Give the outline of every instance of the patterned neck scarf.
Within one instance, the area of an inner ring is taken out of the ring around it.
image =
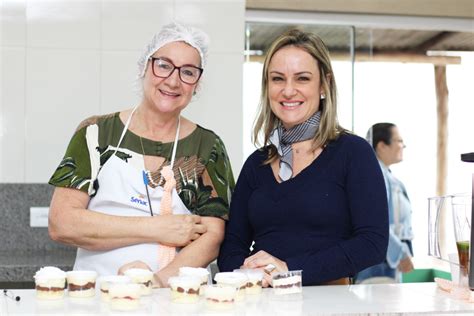
[[[281,122],[279,123],[278,127],[274,129],[269,139],[270,143],[275,146],[280,157],[280,168],[279,175],[282,181],[286,181],[292,177],[293,173],[292,166],[293,162],[292,155],[292,149],[291,145],[294,143],[301,142],[313,138],[319,128],[321,116],[321,111],[318,111],[304,122],[297,125],[287,130],[283,126]]]

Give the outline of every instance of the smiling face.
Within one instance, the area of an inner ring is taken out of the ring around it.
[[[189,103],[196,88],[197,83],[192,85],[184,83],[180,80],[178,71],[176,68],[168,78],[162,78],[156,77],[153,73],[151,61],[148,61],[143,83],[144,97],[144,102],[151,106],[156,110],[162,113],[179,114]],[[199,52],[191,46],[183,42],[171,42],[158,49],[151,57],[167,59],[178,67],[185,65],[192,65],[200,68],[201,62]]]
[[[317,60],[304,50],[294,46],[286,46],[276,52],[271,59],[268,69],[268,96],[272,112],[279,118],[286,129],[290,128],[309,119],[315,112],[319,110],[321,94],[321,90],[320,73]]]

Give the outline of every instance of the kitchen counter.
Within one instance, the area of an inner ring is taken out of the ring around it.
[[[238,303],[230,310],[217,312],[221,315],[299,315],[350,314],[365,315],[369,314],[386,315],[415,314],[422,313],[426,315],[447,314],[459,314],[474,315],[474,304],[452,299],[449,294],[438,289],[435,283],[408,283],[406,284],[385,284],[338,286],[320,286],[304,287],[302,295],[296,294],[281,296],[274,295],[272,289],[265,289],[261,295],[247,296],[244,302]],[[0,315],[38,315],[42,314],[73,315],[81,314],[94,315],[111,315],[116,313],[109,310],[108,304],[101,301],[99,293],[93,298],[74,299],[67,297],[54,301],[43,301],[35,298],[35,290],[14,290],[14,295],[21,295],[21,301],[17,302],[6,297],[0,297]],[[140,309],[126,314],[137,315],[217,315],[216,311],[206,308],[204,298],[195,304],[178,304],[170,302],[170,289],[156,289],[151,296],[141,298]]]
[[[55,266],[65,271],[72,270],[76,254],[75,249],[62,251],[56,249],[53,251],[25,251],[21,252],[5,251],[0,251],[0,283],[15,282],[33,282],[33,276],[37,270],[45,266]]]

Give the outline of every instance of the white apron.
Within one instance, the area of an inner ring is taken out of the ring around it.
[[[89,202],[88,209],[105,214],[120,216],[151,216],[150,213],[142,171],[119,158],[114,153],[102,167],[97,177],[100,187],[95,196]],[[91,251],[78,247],[74,270],[95,270],[100,275],[108,275],[117,274],[118,269],[123,265],[135,260],[140,260],[144,262],[154,271],[158,271],[158,244],[151,243],[147,244],[140,244],[123,247],[107,251]],[[148,187],[154,215],[159,215],[161,197],[164,191],[160,185],[155,188]],[[191,214],[178,195],[176,189],[172,190],[172,200],[173,214]],[[116,149],[126,153],[132,153],[128,149],[120,148],[121,143],[130,123],[137,106],[130,115],[126,123]],[[172,160],[173,165],[177,145],[179,130],[179,126],[173,147]],[[144,159],[143,160],[143,170],[145,170]]]

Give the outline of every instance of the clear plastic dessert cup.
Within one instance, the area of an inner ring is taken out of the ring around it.
[[[126,284],[131,283],[131,278],[127,276],[117,275],[110,275],[108,276],[104,276],[99,278],[98,281],[100,284],[101,299],[105,301],[108,301],[110,297],[109,296],[109,289],[112,284]]]
[[[206,285],[208,284],[209,274],[210,274],[208,270],[204,268],[198,267],[183,267],[179,268],[179,276],[192,276],[200,278],[201,282],[201,285]]]
[[[214,285],[210,285],[206,286],[206,290],[204,296],[206,300],[206,306],[211,309],[215,309],[222,310],[233,308],[234,306],[237,294],[237,287],[221,284],[216,284]]]
[[[260,294],[262,291],[262,283],[264,272],[260,269],[235,269],[234,272],[244,273],[247,277],[247,280],[246,287],[245,291],[247,295],[253,295]]]
[[[296,270],[274,274],[272,278],[272,284],[275,295],[281,295],[298,293],[302,293],[302,270]]]
[[[205,290],[205,285],[207,285],[209,281],[209,276],[210,274],[208,270],[204,268],[186,267],[183,267],[179,268],[179,276],[192,276],[200,278],[201,284],[200,291],[200,295],[203,295]]]
[[[34,277],[35,281],[36,295],[37,299],[50,300],[60,299],[64,297],[64,292],[66,281],[66,273],[58,268],[56,267],[47,266],[42,268],[35,273]]]
[[[80,297],[78,298],[95,297],[95,289],[97,274],[97,272],[93,271],[81,271],[68,271],[66,274],[68,287],[68,295],[71,297]]]
[[[245,298],[245,294],[247,283],[247,277],[245,273],[235,272],[220,272],[215,275],[214,279],[217,284],[223,285],[227,285],[233,287],[237,289],[236,301],[241,301]]]
[[[168,282],[170,286],[171,292],[171,298],[172,302],[178,303],[182,303],[186,304],[198,302],[199,298],[199,293],[201,285],[201,280],[199,277],[191,276],[178,276],[169,278]]]
[[[140,295],[142,288],[140,284],[132,283],[111,283],[109,289],[109,306],[112,310],[127,311],[133,310],[138,308],[140,304]]]
[[[149,270],[145,269],[141,269],[133,268],[134,269],[125,270],[124,275],[130,277],[133,283],[136,283],[141,285],[141,295],[143,296],[150,295],[152,292],[152,286],[153,272]]]

